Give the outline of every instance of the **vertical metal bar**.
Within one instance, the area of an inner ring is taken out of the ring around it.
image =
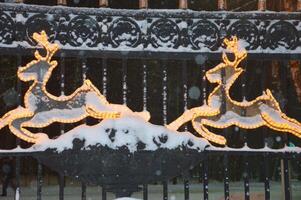
[[[42,166],[38,161],[38,165],[37,178],[37,200],[41,200],[42,198],[42,187],[43,183],[42,172],[43,168],[42,170]]]
[[[258,0],[258,10],[261,11],[265,11],[266,9],[266,0]]]
[[[128,59],[124,58],[122,60],[122,88],[123,100],[123,104],[126,105],[127,105],[127,60]]]
[[[81,198],[82,200],[86,200],[86,188],[87,190],[86,184],[82,182],[81,189]]]
[[[182,73],[183,89],[183,111],[185,112],[188,108],[188,94],[187,77],[187,62],[188,61],[184,60],[182,62]],[[188,129],[187,130],[187,125],[185,125],[184,130],[187,131]]]
[[[244,177],[243,175],[244,183],[244,188],[245,200],[250,200],[250,193],[249,176],[249,163],[247,155],[245,155],[243,161],[244,159]],[[244,102],[246,99],[246,75],[243,75],[242,80],[242,89],[241,87],[242,93],[242,98]],[[241,133],[243,134],[244,146],[247,146],[248,144],[247,138],[247,134],[245,130],[244,129],[240,129]],[[245,108],[242,108],[241,113],[242,116],[246,116],[247,113]],[[248,64],[246,59],[243,64],[245,71],[247,68],[247,66]]]
[[[102,93],[106,98],[107,94],[107,60],[106,58],[102,58]]]
[[[164,181],[163,184],[163,200],[168,200],[168,181]]]
[[[242,77],[241,82],[241,87],[242,101],[246,101],[247,96],[245,95],[247,94],[246,89],[246,75],[245,73]],[[247,137],[247,133],[245,129],[240,129],[240,131],[243,136],[244,147],[245,146],[249,145],[248,144]],[[241,108],[241,114],[242,116],[246,116],[247,112],[246,114],[246,110],[245,108]],[[244,70],[248,69],[247,68],[247,61],[245,60],[242,65],[244,66]]]
[[[59,95],[64,96],[65,94],[65,58],[63,53],[61,54],[60,63],[60,86],[61,94]],[[63,123],[61,123],[60,126],[60,133],[63,134],[64,134],[65,130],[65,127]]]
[[[289,161],[287,157],[285,155],[284,157],[281,161],[281,165],[282,181],[284,189],[285,200],[291,200],[291,189],[290,176]],[[288,85],[287,74],[288,76],[288,69],[289,65],[287,60],[283,61],[281,61],[280,72],[280,77],[282,86],[281,89],[283,96],[283,101],[284,99],[283,105],[284,111],[287,111],[288,109],[287,103],[288,97],[287,89]],[[290,142],[289,139],[289,135],[285,133],[284,138],[285,142],[285,146],[288,146]]]
[[[207,87],[206,72],[206,64],[204,63],[201,67],[202,82],[201,87],[202,85],[202,96],[203,104],[205,105],[207,104],[206,100],[207,102]]]
[[[288,92],[287,94],[288,88],[288,77],[287,79],[288,74],[288,70],[289,64],[287,60],[283,61],[283,59],[280,63],[279,75],[280,77],[280,91],[282,95],[282,103],[280,100],[280,106],[282,107],[283,111],[287,112],[288,110]],[[283,136],[285,146],[288,146],[289,144],[289,134],[284,134],[284,138]]]
[[[264,61],[260,61],[261,71],[262,69],[261,76],[262,74],[261,79],[261,90],[264,91],[266,90],[266,82],[265,78],[267,77],[267,68]],[[267,147],[268,147],[267,141],[268,141],[267,139],[269,131],[266,127],[262,127],[261,130],[262,128],[262,132],[264,136],[264,146]]]
[[[228,168],[229,164],[228,162],[229,160],[228,155],[229,154],[225,153],[223,158],[224,170],[224,198],[225,200],[229,200],[229,172]]]
[[[107,200],[107,195],[106,190],[104,186],[102,186],[102,200]]]
[[[284,199],[287,200],[291,200],[291,190],[290,183],[289,166],[289,162],[288,157],[287,159],[286,157],[282,159],[281,162],[282,167],[280,167],[284,170],[282,171],[283,175],[284,189]]]
[[[20,188],[20,167],[21,163],[19,155],[18,157],[16,157],[15,173],[16,177],[16,195],[20,196],[21,189]],[[18,92],[17,103],[19,105],[21,105],[21,99],[22,93],[21,82],[17,77],[17,94]],[[17,54],[17,63],[16,63],[18,68],[21,67],[22,58],[21,55]],[[19,148],[20,144],[20,140],[17,136],[16,138],[16,144]]]
[[[87,64],[87,60],[84,56],[81,61],[82,71],[82,78],[83,82],[86,80],[87,76],[87,71],[88,69]],[[81,198],[82,200],[86,200],[86,184],[82,182],[81,185]],[[85,119],[83,120],[85,124],[87,123],[87,119]]]
[[[183,90],[183,110],[186,111],[188,107],[188,98],[187,78],[187,62],[188,61],[184,60],[182,62],[182,72]],[[187,176],[184,181],[184,198],[185,200],[189,200],[189,181]],[[184,126],[184,127],[185,132],[186,131],[188,130],[187,125]]]
[[[244,159],[244,163],[245,167],[244,172],[244,186],[245,200],[250,200],[250,193],[249,178],[249,163],[248,158],[245,154]]]
[[[166,125],[167,123],[167,65],[166,60],[163,60],[162,63],[162,73],[163,71],[162,76],[163,76],[162,79],[162,95],[163,97],[162,102],[163,110],[162,108],[163,112],[163,124]]]
[[[207,152],[204,152],[204,159],[202,164],[203,168],[203,190],[204,200],[208,200],[209,199],[208,184],[209,181],[208,176],[208,156]]]
[[[184,180],[184,200],[189,200],[189,181],[188,180]]]
[[[183,106],[184,111],[187,110],[188,106],[188,94],[187,79],[187,62],[188,61],[184,60],[182,62],[182,72],[183,88]]]
[[[147,66],[144,60],[142,61],[143,69],[143,110],[147,110]],[[147,184],[143,184],[143,200],[148,200],[148,186]]]
[[[147,9],[148,7],[148,0],[139,0],[139,8],[142,9]]]
[[[228,155],[229,154],[225,153],[223,158],[224,174],[224,196],[225,200],[229,200],[229,180],[228,163]],[[225,113],[227,109],[226,100],[225,88],[226,82],[225,78],[226,76],[226,72],[224,68],[223,67],[221,71],[222,83],[222,100],[221,109],[221,113]],[[228,133],[226,128],[223,131],[225,135],[226,137]]]
[[[60,172],[59,177],[59,200],[64,200],[64,191],[65,183],[64,174],[61,174]]]
[[[264,172],[265,178],[264,182],[265,190],[265,200],[270,200],[270,188],[269,173],[269,159],[267,154],[265,155],[264,156]]]
[[[143,200],[148,200],[148,185],[147,184],[143,184]]]
[[[86,79],[87,75],[87,69],[88,71],[86,63],[87,61],[85,57],[84,56],[81,60],[82,73],[82,77],[83,83]]]
[[[147,66],[144,62],[143,65],[143,110],[147,110]]]
[[[269,171],[269,160],[268,155],[264,155],[264,170],[265,178],[264,182],[265,190],[265,200],[270,200],[270,188]],[[260,73],[262,74],[261,81],[261,88],[263,92],[266,88],[266,82],[265,77],[267,77],[267,69],[264,61],[261,61],[260,64],[262,72]],[[269,130],[265,127],[262,127],[262,132],[264,136],[264,146],[267,147],[268,147],[267,139],[268,133]]]

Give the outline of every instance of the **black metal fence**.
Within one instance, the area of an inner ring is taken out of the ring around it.
[[[290,76],[289,60],[301,60],[301,13],[283,13],[263,12],[249,13],[217,12],[201,12],[177,10],[129,10],[97,9],[0,4],[0,51],[2,63],[8,66],[2,66],[4,75],[2,83],[4,90],[11,88],[16,91],[18,105],[22,104],[22,94],[26,89],[13,75],[11,79],[5,79],[16,72],[18,66],[26,64],[31,58],[35,43],[31,40],[32,33],[45,30],[53,41],[60,44],[61,49],[57,56],[59,66],[47,87],[54,94],[69,94],[81,84],[85,75],[103,92],[110,102],[126,104],[134,110],[148,109],[152,116],[151,122],[158,124],[165,124],[173,120],[188,108],[202,104],[213,87],[203,78],[206,71],[221,61],[222,39],[234,34],[245,41],[249,57],[241,65],[245,67],[246,73],[239,79],[231,92],[236,99],[252,99],[260,94],[266,88],[271,88],[287,114],[301,119],[294,87]],[[299,146],[300,142],[292,136],[288,137],[262,128],[255,131],[246,131],[235,128],[218,131],[230,141],[228,145],[236,150],[226,148],[222,151],[206,151],[204,162],[190,173],[183,177],[185,200],[189,200],[189,185],[192,174],[197,174],[201,183],[200,188],[203,192],[201,199],[210,199],[210,179],[221,179],[224,183],[224,198],[229,200],[231,192],[229,185],[235,174],[244,179],[244,199],[249,200],[251,195],[250,180],[254,169],[249,166],[259,165],[260,180],[264,182],[264,199],[270,199],[270,181],[273,176],[271,166],[280,163],[285,199],[292,199],[292,189],[290,185],[291,162],[296,166],[294,170],[300,169],[300,156],[296,153],[289,153],[280,149],[292,145]],[[11,156],[16,157],[16,177],[17,187],[20,188],[21,161],[31,154],[19,153],[0,153],[0,157]],[[43,166],[37,163],[37,199],[42,199],[43,178],[42,174]],[[0,137],[5,143],[0,144],[4,148],[12,148],[16,144],[6,129]],[[54,125],[47,130],[52,138],[62,133],[58,130],[66,131],[73,127]],[[64,176],[59,174],[59,200],[64,199]],[[163,182],[163,199],[168,199],[168,182]],[[143,184],[143,199],[148,199],[148,186]],[[86,199],[86,186],[82,184],[82,199]],[[3,101],[2,114],[10,106]],[[106,189],[104,185],[101,197],[106,200]],[[17,144],[24,148],[29,145],[17,140]],[[262,151],[263,146],[278,150]],[[188,130],[193,131],[188,125]],[[211,172],[221,172],[216,174]]]

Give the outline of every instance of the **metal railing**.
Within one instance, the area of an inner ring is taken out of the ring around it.
[[[0,52],[2,56],[12,55],[16,57],[16,66],[23,65],[36,47],[31,38],[32,33],[46,30],[52,41],[59,43],[61,48],[58,58],[60,64],[58,73],[52,84],[60,86],[52,91],[63,94],[73,90],[73,86],[66,83],[77,76],[80,81],[84,75],[92,79],[110,101],[126,104],[136,110],[146,109],[151,111],[153,123],[164,124],[171,121],[186,109],[201,104],[207,96],[211,86],[203,78],[205,71],[219,63],[222,50],[222,39],[231,35],[235,35],[246,41],[249,57],[245,63],[247,72],[253,72],[257,70],[252,68],[254,63],[261,67],[261,71],[253,76],[260,76],[260,83],[254,87],[246,74],[241,80],[241,86],[236,86],[238,98],[250,98],[267,87],[272,85],[272,80],[266,80],[272,72],[270,60],[277,60],[281,59],[277,74],[281,77],[280,91],[282,91],[282,99],[289,101],[289,80],[282,74],[288,74],[288,60],[293,59],[300,60],[301,13],[275,13],[271,12],[237,13],[220,11],[210,12],[200,12],[177,10],[168,11],[162,10],[133,10],[129,11],[109,9],[101,9],[37,6],[18,4],[1,4],[0,9]],[[247,151],[242,149],[247,146],[267,147],[268,143],[265,138],[271,135],[266,129],[258,130],[257,136],[262,135],[261,144],[254,145],[251,140],[253,136],[242,130],[234,131],[236,135],[235,139],[241,136],[240,142],[230,147],[242,148],[237,150],[209,151],[204,152],[206,156],[201,164],[201,168],[197,168],[203,187],[203,200],[210,198],[210,169],[214,169],[211,158],[222,160],[222,176],[224,184],[224,199],[230,199],[230,174],[236,168],[231,165],[231,157],[241,157],[239,163],[243,165],[244,199],[250,199],[250,163],[259,162],[251,158],[258,157],[262,164],[261,172],[263,173],[265,200],[271,199],[270,188],[270,160],[272,159],[282,163],[283,185],[285,199],[292,199],[292,190],[290,184],[290,174],[289,160],[300,160],[299,154],[282,151],[270,152],[257,150]],[[17,187],[20,188],[20,160],[31,154],[5,153],[0,153],[1,157],[12,156],[16,157],[16,177]],[[43,177],[42,172],[43,168],[41,164],[37,164],[37,199],[42,199]],[[64,174],[59,174],[59,200],[64,199]],[[189,179],[191,178],[188,174],[184,179],[184,199],[189,200]],[[163,182],[163,199],[168,199],[168,182]],[[283,142],[278,143],[282,147],[289,145],[289,141],[296,139],[283,137]],[[20,106],[22,90],[19,80],[16,84]],[[148,199],[148,186],[143,184],[143,200]],[[226,10],[226,2],[218,0],[218,10]],[[179,8],[188,9],[188,1],[180,0]],[[266,10],[265,1],[260,0],[257,7],[262,11]],[[82,199],[87,199],[86,185],[82,184]],[[148,8],[147,0],[139,0],[140,8]],[[100,0],[99,7],[108,7],[108,1]],[[197,86],[196,97],[190,93],[193,86]],[[106,199],[106,189],[104,185],[101,195],[102,199]],[[223,133],[230,141],[232,137],[229,130]],[[59,0],[58,5],[66,5],[66,1]],[[289,102],[284,102],[283,107],[290,108]],[[75,63],[79,65],[70,69],[69,65]],[[132,37],[122,37],[124,33],[128,33]],[[60,133],[64,131],[66,127],[60,126]],[[139,80],[139,87],[132,83]],[[26,145],[17,140],[17,145]],[[131,66],[138,67],[134,71]]]

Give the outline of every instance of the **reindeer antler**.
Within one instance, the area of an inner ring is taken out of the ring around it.
[[[240,62],[242,60],[247,56],[247,53],[245,49],[239,49],[238,38],[235,36],[233,36],[231,40],[230,40],[226,38],[225,37],[224,42],[225,44],[227,49],[231,51],[234,55],[234,60],[232,61],[229,60],[228,57],[224,51],[222,57],[222,58],[225,64],[231,66],[237,67],[237,66]]]
[[[46,52],[46,56],[41,56],[41,54],[36,50],[34,54],[37,59],[40,60],[44,60],[48,62],[50,62],[52,57],[59,48],[58,44],[51,44],[48,40],[48,39],[47,35],[45,31],[41,31],[41,33],[40,34],[36,33],[33,34],[33,39],[39,44],[45,48]]]

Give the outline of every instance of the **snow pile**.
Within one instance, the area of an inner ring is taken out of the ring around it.
[[[139,199],[126,197],[124,197],[115,199],[116,200],[141,200]]]
[[[183,146],[200,151],[203,151],[207,145],[209,145],[207,140],[193,136],[190,132],[181,132],[172,131],[162,126],[154,125],[144,121],[143,119],[133,116],[116,119],[110,119],[104,120],[100,123],[92,126],[85,125],[81,125],[75,128],[55,139],[49,139],[47,135],[40,133],[38,142],[30,148],[34,151],[43,151],[47,149],[55,149],[60,152],[66,149],[71,149],[73,146],[73,142],[76,138],[85,142],[83,149],[89,149],[89,147],[97,145],[106,146],[113,149],[117,149],[123,146],[127,146],[130,152],[134,152],[138,150],[155,150],[159,148],[174,149],[183,147]]]

